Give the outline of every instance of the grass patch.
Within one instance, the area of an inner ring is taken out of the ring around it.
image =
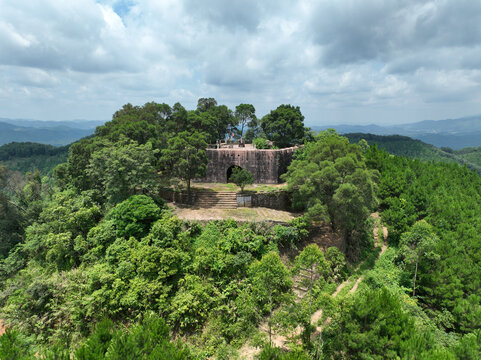
[[[196,183],[192,185],[192,188],[196,190],[211,191],[233,191],[240,192],[240,187],[239,187],[233,183]],[[273,192],[281,190],[285,190],[287,186],[286,184],[252,184],[250,185],[246,185],[244,190],[254,192]]]

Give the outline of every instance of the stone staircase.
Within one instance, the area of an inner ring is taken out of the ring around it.
[[[232,209],[237,208],[237,201],[236,192],[230,191],[221,191],[217,192],[209,191],[197,191],[196,194],[196,200],[195,205],[204,208],[211,208]]]

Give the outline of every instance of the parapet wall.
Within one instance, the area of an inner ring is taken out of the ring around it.
[[[291,162],[295,151],[298,147],[293,147],[282,149],[263,149],[241,148],[232,148],[206,149],[209,160],[207,170],[206,177],[196,180],[202,182],[210,182],[227,183],[228,171],[233,166],[238,166],[249,171],[253,174],[255,183],[274,184],[280,183],[280,176],[287,171],[287,168]]]

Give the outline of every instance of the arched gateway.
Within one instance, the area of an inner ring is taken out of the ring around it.
[[[196,180],[202,182],[214,182],[223,183],[227,182],[233,168],[237,166],[247,170],[253,174],[255,183],[262,183],[273,184],[280,183],[280,176],[287,171],[287,168],[291,162],[294,153],[297,147],[286,148],[282,149],[256,149],[246,146],[246,147],[207,149],[207,155],[209,159],[207,170],[206,177]]]

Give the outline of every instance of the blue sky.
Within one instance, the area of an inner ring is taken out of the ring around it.
[[[284,102],[300,106],[308,125],[345,124],[387,124],[411,122],[427,119],[442,119],[481,114],[481,2],[469,0],[434,1],[328,0],[311,1],[197,0],[122,0],[74,0],[0,0],[0,117],[54,120],[85,119],[106,120],[125,103],[142,104],[149,101],[183,104],[186,108],[194,108],[199,97],[213,97],[232,108],[241,103],[253,103],[260,117]]]

